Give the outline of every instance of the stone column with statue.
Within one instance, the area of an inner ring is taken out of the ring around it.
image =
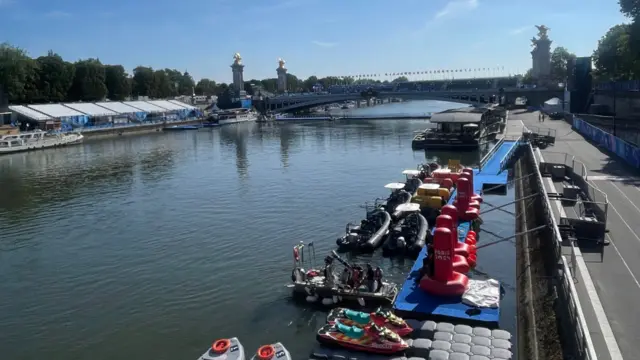
[[[547,84],[550,79],[551,71],[551,41],[548,36],[548,32],[550,29],[544,25],[536,25],[538,32],[538,38],[533,37],[531,40],[533,48],[532,53],[532,76],[540,86]]]
[[[278,59],[278,68],[276,69],[277,73],[277,86],[278,92],[285,92],[287,89],[287,70],[285,67],[285,60],[281,59]]]
[[[233,57],[234,61],[231,66],[233,75],[233,86],[236,91],[239,92],[244,90],[244,86],[243,73],[244,66],[242,62],[242,58],[239,53],[235,53]]]

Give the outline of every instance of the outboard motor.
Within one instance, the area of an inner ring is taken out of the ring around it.
[[[406,247],[406,241],[404,237],[402,236],[401,236],[397,238],[396,243],[397,250],[402,253],[403,252],[405,251]]]
[[[292,281],[295,282],[302,282],[306,281],[306,274],[304,269],[302,268],[295,268],[292,272]]]

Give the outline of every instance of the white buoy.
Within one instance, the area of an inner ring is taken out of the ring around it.
[[[316,302],[319,299],[317,298],[319,297],[310,295],[306,297],[306,301],[312,303]]]
[[[359,298],[357,299],[359,304],[360,304],[360,306],[364,307],[365,305],[365,300],[363,298]]]
[[[333,298],[333,303],[338,303],[339,301],[339,300],[338,296],[334,295]]]
[[[326,306],[334,305],[332,304],[334,303],[333,300],[331,298],[323,298],[322,300],[322,304]]]

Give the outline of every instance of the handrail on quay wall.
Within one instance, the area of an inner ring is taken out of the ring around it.
[[[584,210],[589,209],[600,223],[606,224],[608,211],[608,198],[606,194],[592,185],[588,181],[588,172],[586,166],[581,162],[577,160],[572,155],[564,153],[545,151],[544,155],[545,163],[550,164],[563,164],[569,171],[569,176],[573,183],[579,186],[582,191],[587,195],[588,200],[583,199],[580,201],[583,205]],[[586,216],[584,213],[579,216]],[[541,153],[540,158],[542,157]]]
[[[579,359],[594,360],[598,360],[590,334],[580,302],[578,294],[573,281],[573,274],[580,270],[575,267],[576,257],[576,250],[573,243],[570,244],[573,269],[573,273],[566,258],[562,253],[562,237],[552,209],[549,198],[544,188],[543,179],[540,169],[540,164],[536,156],[535,152],[540,153],[539,149],[534,150],[531,144],[527,144],[527,159],[535,164],[535,173],[538,187],[541,191],[546,222],[551,225],[554,240],[554,256],[558,264],[563,265],[556,270],[557,274],[556,292],[562,304],[566,304],[567,310],[560,313],[565,315],[570,325],[571,331],[575,331],[575,353]],[[578,163],[578,167],[585,170],[580,170],[582,174],[586,175],[586,169],[583,164],[571,159],[570,165],[574,166]],[[565,160],[565,165],[569,161]]]

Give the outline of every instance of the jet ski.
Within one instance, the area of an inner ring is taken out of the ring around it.
[[[360,225],[355,225],[351,223],[347,224],[345,235],[337,240],[336,243],[341,251],[352,250],[357,250],[366,252],[370,252],[381,245],[383,241],[386,237],[391,220],[391,215],[383,209],[376,209],[367,213],[367,218],[361,221]]]
[[[238,339],[239,338],[233,338],[216,340],[212,345],[198,360],[245,360],[245,353],[244,348]]]
[[[332,310],[331,310],[327,317],[327,321],[330,325],[339,322],[345,325],[350,326],[363,327],[371,323],[385,327],[403,337],[410,335],[414,330],[401,318],[387,310],[379,309],[372,313],[362,312],[344,308],[337,308]]]
[[[409,346],[398,334],[385,327],[382,327],[372,323],[362,327],[348,326],[339,322],[332,324],[328,324],[319,329],[317,333],[317,340],[322,344],[338,346],[353,350],[381,354],[394,354],[406,350]]]
[[[283,344],[278,342],[274,344],[266,345],[261,346],[256,352],[250,360],[268,360],[272,359],[285,360],[292,360],[291,355],[287,349],[285,348]]]

